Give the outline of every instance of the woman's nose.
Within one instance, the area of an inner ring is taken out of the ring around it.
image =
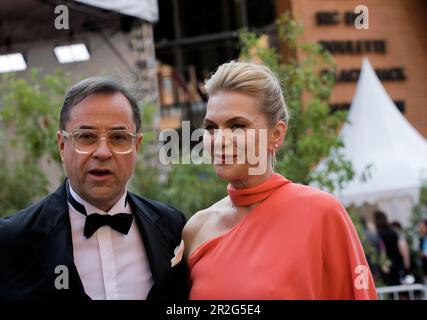
[[[232,138],[232,133],[230,129],[218,129],[215,135],[214,136],[214,145],[223,146],[225,147],[232,144],[233,136]]]

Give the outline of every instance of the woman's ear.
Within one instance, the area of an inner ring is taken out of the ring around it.
[[[276,125],[273,132],[272,133],[272,140],[270,148],[271,150],[269,151],[277,150],[283,143],[283,141],[287,131],[287,126],[284,121],[280,120]]]

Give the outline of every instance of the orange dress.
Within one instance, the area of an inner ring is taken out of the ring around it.
[[[228,300],[243,299],[377,299],[376,289],[359,239],[351,220],[342,205],[332,195],[310,187],[293,183],[278,174],[273,174],[268,180],[257,186],[246,189],[236,189],[229,185],[227,189],[232,202],[237,205],[248,205],[260,202],[247,216],[230,230],[202,244],[189,257],[190,278],[192,283],[190,299],[223,299]]]

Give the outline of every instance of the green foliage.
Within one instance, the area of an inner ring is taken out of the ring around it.
[[[421,221],[423,219],[427,219],[427,180],[423,180],[422,186],[420,190],[419,200],[418,204],[413,207],[412,214],[410,222],[410,227],[408,231],[412,236],[416,236],[418,233],[418,225]]]
[[[168,166],[161,165],[158,158],[158,148],[157,143],[158,139],[154,132],[153,124],[155,115],[155,106],[143,106],[142,111],[142,131],[144,135],[144,142],[134,174],[130,184],[130,189],[136,193],[152,199],[166,203],[180,209],[188,217],[202,209],[208,207],[226,195],[226,183],[218,179],[211,165],[183,164],[181,163]]]
[[[157,173],[162,174],[165,178],[159,180],[159,176],[151,170],[145,170],[139,165],[136,171],[132,186],[134,190],[150,198],[158,200],[180,209],[184,214],[188,217],[200,210],[208,207],[220,199],[226,196],[226,183],[218,179],[211,165],[178,164],[173,166],[169,172],[165,171],[157,170]]]
[[[156,158],[157,151],[156,150],[156,135],[152,124],[156,115],[156,106],[152,105],[145,105],[140,108],[142,121],[141,130],[143,134],[143,140],[138,153],[138,159],[133,177],[130,182],[130,190],[138,194],[140,194],[153,199],[160,200],[159,196],[160,186],[160,178],[161,174],[160,167]]]
[[[306,184],[314,182],[332,192],[336,188],[341,188],[345,182],[349,181],[353,178],[354,174],[351,164],[339,150],[344,146],[338,135],[338,130],[345,120],[346,112],[340,111],[331,114],[329,100],[333,86],[334,80],[331,72],[320,72],[324,70],[333,70],[335,66],[333,57],[319,45],[315,43],[301,43],[299,38],[304,29],[286,12],[277,22],[280,38],[291,52],[298,52],[299,60],[291,56],[285,63],[273,48],[259,45],[260,36],[250,32],[242,32],[240,38],[242,45],[241,55],[243,59],[251,59],[255,56],[274,71],[281,81],[287,105],[290,112],[290,121],[284,147],[277,155],[276,170],[295,182]],[[315,167],[323,158],[325,160],[323,169],[315,171]]]
[[[47,189],[48,182],[45,176],[35,164],[25,164],[21,162],[9,164],[2,158],[0,161],[0,180],[3,186],[0,190],[0,216],[6,216],[26,207],[35,199],[39,198],[47,194],[48,190]]]
[[[15,129],[16,137],[11,142],[13,146],[18,146],[24,149],[33,160],[40,159],[44,154],[48,155],[60,165],[60,157],[57,150],[56,137],[56,132],[58,128],[59,118],[59,113],[62,105],[64,93],[70,84],[69,78],[64,74],[60,72],[50,75],[41,76],[39,70],[33,69],[29,73],[29,79],[22,78],[18,78],[13,74],[6,74],[0,83],[0,91],[2,94],[2,107],[0,111],[0,116],[4,124]]]
[[[218,178],[211,165],[183,165],[177,166],[172,170],[170,178],[164,192],[164,197],[165,201],[181,209],[188,217],[200,210],[210,206],[227,195],[226,190],[226,183]]]
[[[0,92],[1,96],[0,105],[0,133],[2,138],[0,144],[0,164],[1,168],[0,179],[5,187],[0,190],[0,216],[12,213],[24,208],[36,200],[47,194],[48,190],[48,179],[38,166],[43,156],[47,156],[48,161],[53,160],[60,166],[60,157],[57,150],[56,136],[59,120],[59,112],[66,89],[70,82],[68,76],[59,72],[55,74],[42,76],[38,70],[33,69],[29,73],[27,78],[19,78],[12,74],[4,74],[0,81]],[[23,154],[15,159],[7,158],[6,150],[11,147],[20,149]],[[9,134],[10,141],[6,141],[5,131],[9,128],[13,133],[13,137]]]
[[[412,214],[410,218],[410,222],[408,227],[404,231],[410,247],[414,249],[414,243],[418,241],[419,235],[418,226],[422,219],[427,219],[427,179],[423,181],[420,191],[418,204],[415,205],[412,209]],[[415,249],[418,250],[418,248]]]

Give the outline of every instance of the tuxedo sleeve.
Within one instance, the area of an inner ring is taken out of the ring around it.
[[[13,216],[5,218],[0,218],[0,300],[17,298],[21,296],[21,294],[17,294],[18,291],[22,291],[18,284],[21,284],[25,278],[25,275],[32,271],[31,252],[24,235],[23,226],[25,222],[24,218],[20,213]]]

